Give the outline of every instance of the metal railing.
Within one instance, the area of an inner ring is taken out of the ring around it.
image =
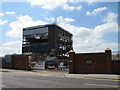
[[[112,60],[120,60],[120,51],[112,51]]]

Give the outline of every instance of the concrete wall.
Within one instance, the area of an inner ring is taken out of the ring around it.
[[[99,53],[86,53],[78,54],[80,53],[70,52],[69,55],[69,73],[83,73],[87,74],[85,73],[89,74],[92,73],[90,74],[95,74],[99,73],[102,74],[113,73],[117,73],[119,72],[119,68],[118,67],[120,64],[120,62],[113,62],[111,59],[111,50],[105,50],[105,52]]]

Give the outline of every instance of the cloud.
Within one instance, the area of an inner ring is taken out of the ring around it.
[[[4,13],[12,15],[17,13],[13,11],[9,12],[8,11]]]
[[[34,26],[39,25],[41,25],[48,24],[48,23],[41,20],[37,20],[37,21],[32,20],[32,17],[31,17],[27,15],[23,16],[17,17],[17,21],[11,22],[9,26],[11,29],[11,30],[6,33],[7,36],[12,37],[18,38],[21,37],[23,28],[26,27]],[[61,16],[57,18],[57,22],[65,22],[65,23],[74,21],[74,19],[68,18],[64,18]],[[56,19],[52,17],[50,18],[44,18],[48,21],[50,21],[54,22],[55,20]]]
[[[103,35],[107,34],[106,33],[110,34],[108,33],[114,32],[118,32],[118,25],[116,21],[115,23],[115,19],[118,18],[115,16],[118,16],[114,13],[109,12],[105,19],[103,21],[105,20],[106,22],[104,24],[98,25],[93,29],[82,27],[77,27],[73,25],[67,23],[61,22],[63,23],[59,23],[59,25],[67,30],[73,34],[73,46],[75,51],[78,52],[89,52],[94,51],[92,52],[98,51],[102,51],[106,49],[108,47],[112,49],[113,50],[117,50],[118,46],[118,44],[116,43],[105,43],[107,42],[103,39]],[[106,19],[106,18],[109,18],[111,22],[110,23],[108,19]]]
[[[9,27],[12,29],[5,34],[10,37],[14,37],[17,38],[22,37],[22,32],[24,27],[27,27],[39,25],[47,24],[47,22],[44,22],[40,20],[37,20],[35,21],[31,19],[33,18],[27,15],[23,16],[17,17],[17,20],[13,22],[11,22],[9,26]]]
[[[73,25],[72,25],[68,22],[71,22],[76,21],[74,19],[66,17],[59,16],[57,19],[58,21],[58,25],[59,25],[65,29],[73,34],[73,47],[76,53],[77,52],[90,52],[103,51],[108,47],[113,50],[117,50],[118,48],[118,44],[116,43],[111,42],[111,43],[108,42],[103,39],[103,35],[107,34],[106,33],[110,34],[108,33],[114,32],[118,32],[118,25],[116,21],[115,21],[117,17],[117,14],[113,13],[109,12],[111,13],[108,13],[106,17],[103,20],[104,23],[100,25],[98,25],[92,29],[84,27],[80,27]],[[17,21],[15,21],[10,24],[11,30],[12,31],[7,32],[7,34],[8,36],[18,38],[18,37],[22,39],[22,31],[23,25],[24,23],[25,27],[30,26],[32,26],[44,24],[48,23],[40,20],[36,21],[34,21],[31,19],[33,18],[27,15],[23,16],[21,16],[17,18]],[[54,17],[50,17],[52,18],[46,18],[47,21],[53,21],[54,19]],[[23,47],[21,46],[17,49],[21,49]],[[23,41],[19,42],[22,43],[22,42]],[[110,21],[112,22],[109,22]]]
[[[107,7],[104,7],[100,8],[94,9],[93,14],[95,15],[107,9]]]
[[[62,6],[64,10],[74,10],[76,8],[74,6],[70,6],[66,4],[63,4]]]
[[[8,14],[13,15],[11,14],[16,14],[16,13],[12,11],[10,12],[9,13],[8,11],[4,13],[0,12],[0,16],[4,16],[4,14]]]
[[[105,33],[103,34],[113,32],[115,31],[116,33],[118,30],[118,26],[117,28],[118,24],[116,22],[112,22],[110,23],[106,23],[95,27],[95,31],[99,33]]]
[[[63,18],[63,16],[61,16],[57,18],[57,21],[61,23],[64,22],[64,23],[69,22],[73,22],[74,20],[75,19],[67,18]]]
[[[55,18],[53,17],[49,17],[51,18],[46,17],[45,19],[48,21],[55,21]]]
[[[27,0],[28,4],[29,2],[31,6],[39,6],[43,9],[48,10],[52,10],[58,8],[56,7],[60,7],[65,10],[71,10],[71,11],[76,9],[79,10],[83,7],[81,5],[79,6],[72,6],[68,5],[68,2],[70,1],[66,0]]]
[[[0,16],[4,16],[4,14],[2,13],[0,13]]]
[[[1,49],[0,53],[1,51],[0,56],[3,56],[7,54],[11,54],[15,53],[19,54],[23,52],[22,51],[21,48],[22,50],[22,45],[21,41],[10,41],[12,42],[7,42],[1,45]]]
[[[76,20],[69,18],[68,18],[63,19],[67,22],[72,22]]]
[[[105,2],[119,2],[119,0],[75,0],[77,2],[87,2],[89,6],[90,5],[91,5],[95,3],[102,2],[102,3]],[[74,1],[74,0],[70,0],[73,1]]]
[[[108,23],[115,22],[115,20],[117,17],[119,15],[111,12],[107,14],[109,15],[102,21],[106,22],[110,22]]]
[[[63,16],[60,16],[56,18],[57,22],[60,23],[64,22],[65,23],[76,21],[74,19],[70,18],[66,17],[68,18],[64,18]],[[55,20],[55,18],[53,17],[49,17],[51,18],[44,18],[48,21],[50,21],[54,22]]]
[[[96,2],[96,0],[86,0],[84,1],[88,3],[88,5],[91,5]],[[98,2],[99,1],[97,1],[97,2]]]
[[[102,7],[95,9],[91,12],[87,11],[87,13],[85,14],[90,15],[96,15],[101,12],[105,11],[107,8],[108,7]]]
[[[2,21],[1,19],[0,21],[0,25],[3,25],[7,23],[8,21],[9,20]]]
[[[86,12],[87,16],[92,14],[88,11]]]
[[[75,51],[76,52],[90,52],[103,51],[108,47],[112,49],[112,50],[116,50],[118,46],[117,47],[117,43],[105,43],[105,42],[102,38],[102,36],[106,33],[104,32],[100,32],[98,29],[98,31],[95,29],[91,29],[83,27],[76,27],[76,26],[64,23],[59,23],[59,25],[67,30],[73,34],[73,48]],[[104,28],[103,27],[99,27],[102,28],[100,29],[104,31]],[[116,32],[116,30],[112,29],[114,30],[111,30],[111,32],[113,31]],[[108,27],[108,33],[110,32]]]
[[[28,0],[26,1],[32,5],[30,6],[39,6],[44,9],[49,10],[51,10],[63,5],[63,3],[65,7],[65,5],[67,1],[68,0]]]
[[[76,7],[77,10],[81,10],[82,6],[82,5]]]

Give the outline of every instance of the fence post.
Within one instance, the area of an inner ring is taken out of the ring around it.
[[[69,73],[71,74],[75,73],[74,69],[75,67],[75,63],[74,65],[75,61],[75,58],[74,60],[75,54],[76,53],[72,50],[70,50],[69,53]]]
[[[111,62],[112,62],[111,55],[111,49],[107,48],[105,51],[105,55],[106,65],[106,73],[112,73]]]

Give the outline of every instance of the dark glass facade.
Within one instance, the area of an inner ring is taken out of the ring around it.
[[[22,49],[22,53],[31,53],[29,52],[34,53],[45,54],[49,55],[50,53],[54,53],[55,56],[59,59],[68,59],[68,53],[72,48],[73,50],[72,44],[73,40],[72,42],[72,34],[61,27],[55,24],[48,24],[46,25],[41,25],[37,26],[29,27],[23,29],[23,40]]]

